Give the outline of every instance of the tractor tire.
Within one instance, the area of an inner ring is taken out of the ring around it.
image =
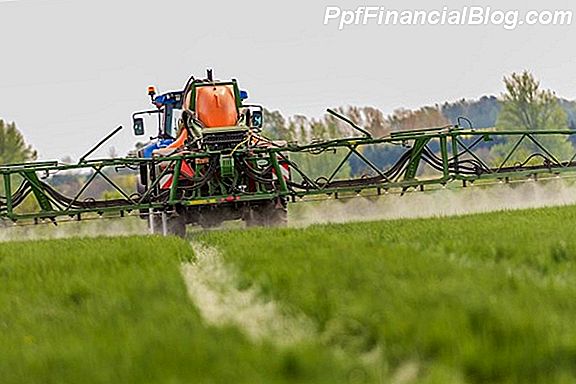
[[[244,218],[245,223],[247,228],[257,227],[259,226],[263,226],[262,221],[262,220],[259,213],[256,209],[252,208],[251,208],[249,212],[247,217]]]
[[[198,224],[204,229],[218,228],[223,222],[223,220],[219,214],[215,212],[208,212],[210,213],[206,213],[202,214],[198,221]]]
[[[288,224],[288,212],[286,207],[281,207],[283,208],[274,208],[270,213],[268,219],[268,226],[275,227],[286,227]]]
[[[186,224],[185,217],[181,215],[175,214],[168,214],[166,220],[167,218],[167,231],[166,235],[177,236],[183,238],[186,236]],[[161,215],[154,215],[153,218],[153,234],[158,235],[164,235],[163,230],[162,223],[162,219]]]
[[[276,202],[271,200],[271,202],[251,208],[249,215],[245,220],[247,227],[286,227],[288,222],[286,205],[284,201]]]
[[[169,216],[167,225],[168,229],[168,235],[171,235],[183,238],[187,237],[186,236],[186,224],[185,217],[181,215],[176,214]]]

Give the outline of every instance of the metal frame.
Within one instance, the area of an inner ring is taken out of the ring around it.
[[[442,127],[415,131],[395,132],[386,137],[375,139],[369,137],[336,139],[308,144],[260,147],[248,143],[233,150],[192,152],[154,159],[131,158],[87,160],[78,164],[66,165],[55,162],[41,162],[0,166],[5,195],[0,198],[0,218],[15,221],[66,218],[79,220],[85,215],[122,215],[136,210],[143,215],[161,214],[179,207],[185,209],[250,204],[277,199],[302,198],[310,196],[357,194],[366,190],[374,190],[378,194],[395,188],[403,192],[411,188],[423,190],[428,186],[439,186],[458,181],[464,186],[471,182],[487,180],[505,180],[549,174],[560,175],[576,171],[576,153],[568,159],[562,159],[541,141],[545,137],[575,138],[576,131],[567,130],[547,131],[504,131],[461,129],[457,127]],[[344,155],[332,171],[315,179],[305,172],[299,164],[291,159],[295,153],[304,153],[310,156],[330,156],[333,150],[345,151]],[[136,194],[136,184],[132,190],[123,189],[111,175],[120,169],[137,169],[143,165],[150,170],[150,180],[145,189]],[[64,196],[50,184],[50,175],[67,172],[91,174],[72,197]],[[367,146],[385,146],[400,145],[406,149],[393,164],[384,169],[373,162],[362,151]],[[484,141],[504,138],[515,143],[500,162],[492,164],[478,153],[478,145]],[[110,200],[86,199],[83,195],[98,178],[102,178],[112,190],[118,192],[121,198]],[[346,178],[336,177],[352,156],[364,165],[368,173]],[[523,143],[529,143],[537,149],[524,163],[509,165]],[[18,207],[31,193],[36,201],[36,209],[30,212],[22,212]],[[234,167],[223,175],[219,169],[222,157],[228,157]],[[173,178],[169,189],[162,189],[161,182],[168,175]],[[182,171],[184,163],[194,170],[194,177],[185,176]],[[432,173],[424,175],[418,173],[427,164]],[[287,166],[292,178],[283,177],[283,168]],[[536,162],[536,157],[543,159],[541,164]],[[16,180],[22,180],[16,189]]]

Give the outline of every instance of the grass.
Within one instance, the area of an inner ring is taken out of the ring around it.
[[[188,297],[179,270],[180,263],[192,256],[188,243],[180,240],[155,237],[126,237],[111,239],[100,238],[6,243],[0,244],[0,378],[1,384],[20,383],[238,383],[333,382],[344,373],[339,367],[331,367],[332,358],[318,345],[303,345],[296,348],[279,349],[272,344],[254,344],[232,327],[216,328],[205,325]]]
[[[382,383],[393,382],[446,383],[573,383],[576,379],[576,240],[573,227],[576,217],[576,206],[445,218],[313,226],[300,229],[263,229],[215,231],[198,234],[196,239],[219,248],[225,260],[237,268],[239,288],[256,287],[264,297],[276,300],[287,314],[304,314],[317,327],[317,337],[292,346],[278,346],[271,340],[255,344],[234,326],[215,327],[205,324],[189,298],[179,270],[181,263],[193,257],[188,242],[172,238],[148,237],[99,238],[1,243],[0,253],[0,383]]]
[[[366,371],[367,382],[399,376],[408,366],[416,367],[418,382],[453,383],[571,383],[576,380],[576,241],[573,224],[576,220],[576,206],[436,219],[395,221],[338,225],[321,225],[300,229],[213,232],[202,235],[200,239],[221,249],[227,261],[235,264],[241,273],[240,286],[258,285],[265,296],[283,303],[286,312],[302,312],[317,324],[319,342],[333,350],[342,350],[353,359],[380,349],[379,371]]]

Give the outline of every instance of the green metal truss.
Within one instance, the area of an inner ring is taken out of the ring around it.
[[[247,143],[231,151],[202,151],[157,158],[127,158],[90,160],[70,165],[53,162],[40,162],[0,166],[0,174],[3,179],[4,196],[0,196],[0,218],[20,222],[28,220],[35,222],[44,219],[56,220],[65,218],[78,220],[90,215],[118,215],[173,210],[177,207],[191,208],[245,205],[278,199],[295,201],[299,198],[332,195],[336,196],[353,195],[365,191],[382,192],[396,189],[403,192],[411,188],[420,189],[460,182],[464,185],[477,181],[501,180],[506,181],[542,175],[562,176],[576,172],[576,153],[563,156],[548,145],[550,138],[576,141],[576,131],[567,130],[545,131],[504,131],[463,129],[451,126],[413,131],[394,132],[388,136],[376,139],[369,137],[336,139],[301,145],[296,144],[262,147]],[[294,158],[301,156],[317,157],[333,156],[336,151],[344,155],[335,167],[325,174],[313,176],[309,169],[304,169]],[[73,193],[64,194],[53,181],[55,176],[64,174],[85,175],[83,184]],[[378,164],[367,155],[367,149],[385,151],[393,146],[404,150],[391,164]],[[116,181],[114,175],[118,173],[138,175],[143,169],[147,172],[148,182],[138,188],[136,184],[126,187]],[[86,195],[97,179],[115,193],[116,198],[108,200],[93,199]],[[490,141],[509,144],[509,150],[499,159],[490,159],[481,144]],[[364,167],[362,174],[341,176],[342,171],[352,158]],[[193,176],[185,173],[183,166],[193,170]],[[530,153],[526,156],[526,146]]]

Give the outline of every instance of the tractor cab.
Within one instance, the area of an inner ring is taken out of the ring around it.
[[[155,150],[166,148],[174,142],[178,135],[178,122],[182,113],[182,99],[183,91],[178,91],[168,92],[160,95],[156,95],[156,88],[151,86],[147,90],[152,102],[156,109],[135,112],[132,116],[133,122],[134,135],[141,136],[145,134],[145,129],[144,116],[149,115],[156,115],[157,119],[157,137],[151,137],[151,141],[144,145],[138,152],[138,157],[150,158]]]

